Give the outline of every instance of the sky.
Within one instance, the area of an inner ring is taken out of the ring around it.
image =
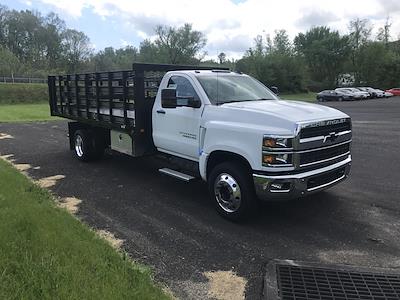
[[[286,29],[290,37],[294,38],[299,32],[304,32],[313,26],[326,25],[338,30],[343,34],[347,34],[349,21],[357,18],[368,19],[374,27],[373,37],[376,35],[378,28],[383,26],[388,18],[392,24],[391,32],[393,40],[398,39],[400,32],[400,0],[338,0],[332,1],[314,0],[214,0],[59,0],[0,0],[0,3],[10,8],[19,10],[24,9],[36,10],[44,14],[53,11],[66,21],[67,26],[84,32],[90,39],[96,52],[110,46],[118,48],[131,45],[138,47],[141,41],[146,38],[154,38],[154,29],[157,25],[180,26],[186,23],[191,23],[194,29],[203,32],[208,40],[205,49],[208,58],[215,58],[221,52],[226,53],[228,58],[239,58],[247,49],[253,45],[254,38],[258,35],[273,35],[275,30]]]

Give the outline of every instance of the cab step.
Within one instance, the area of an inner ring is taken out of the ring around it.
[[[162,168],[158,170],[160,171],[159,172],[175,178],[183,181],[188,182],[196,178],[192,176],[178,171],[167,168]]]

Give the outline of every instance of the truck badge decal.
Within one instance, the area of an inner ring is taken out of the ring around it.
[[[195,140],[197,139],[197,135],[195,134],[184,132],[179,132],[179,133],[182,137]]]
[[[342,123],[346,122],[347,119],[343,118],[342,119],[330,120],[326,121],[326,125],[333,125]]]
[[[344,118],[340,119],[330,120],[325,121],[321,121],[313,123],[307,124],[304,126],[303,127],[303,128],[318,127],[323,126],[334,125],[344,123],[348,121],[348,119]]]
[[[334,132],[330,132],[332,133],[329,133],[329,135],[324,136],[323,143],[327,142],[325,141],[329,141],[333,142],[338,136],[338,134]]]

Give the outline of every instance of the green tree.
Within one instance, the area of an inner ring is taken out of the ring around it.
[[[360,74],[361,82],[366,85],[375,87],[386,88],[400,85],[400,54],[388,49],[384,42],[371,42],[360,47]]]
[[[6,6],[2,5],[0,5],[0,45],[6,45],[7,37],[7,22],[8,10]]]
[[[45,50],[47,62],[50,69],[54,69],[60,65],[60,60],[62,56],[62,49],[63,51],[62,44],[63,34],[66,28],[65,22],[59,18],[57,14],[50,12],[44,19],[44,23],[43,38],[45,46]]]
[[[218,54],[218,59],[220,64],[224,64],[226,60],[226,54],[223,52],[222,52]]]
[[[159,47],[148,39],[146,39],[140,43],[139,50],[139,56],[138,60],[141,62],[162,63],[168,63],[168,62],[167,58],[161,55]]]
[[[360,48],[369,42],[372,30],[372,28],[368,19],[363,19],[355,18],[357,19],[351,20],[348,26],[349,30],[349,36],[350,58],[350,66],[348,69],[349,72],[354,74],[356,83],[356,85],[359,85],[361,79],[360,70],[361,65],[360,60]]]
[[[292,44],[285,30],[277,30],[272,40],[268,35],[265,39],[261,36],[255,37],[255,46],[247,51],[243,58],[236,62],[236,66],[237,70],[250,74],[257,78],[267,86],[278,86],[281,91],[292,92],[304,90],[305,79],[306,75],[304,71],[304,63],[301,57],[297,56],[293,49]]]
[[[8,50],[1,47],[0,48],[0,76],[5,76],[12,77],[23,67],[18,59],[13,53]]]
[[[206,38],[202,32],[193,30],[191,24],[185,24],[179,28],[163,26],[160,25],[156,27],[155,32],[157,36],[155,44],[158,48],[159,55],[165,59],[167,63],[177,64],[178,63],[198,63],[203,57],[199,56],[206,43]]]
[[[339,31],[333,31],[329,28],[324,26],[319,27],[313,27],[304,34],[300,33],[295,37],[294,42],[297,53],[303,57],[307,65],[311,80],[312,80],[311,85],[313,89],[331,88],[336,86],[338,76],[344,71],[344,64],[350,52],[349,41],[348,36],[340,36]]]
[[[88,59],[92,53],[92,49],[91,47],[89,38],[82,32],[72,29],[67,29],[62,36],[63,56],[65,63],[65,69],[70,73],[74,73],[80,70],[80,66]]]
[[[277,30],[275,31],[275,35],[273,39],[273,43],[272,50],[277,53],[284,55],[289,55],[293,54],[293,47],[289,37],[286,30],[282,29],[281,30]]]
[[[377,40],[378,41],[385,43],[386,45],[389,43],[391,36],[390,31],[392,24],[390,21],[389,17],[388,17],[385,22],[384,26],[378,29]]]

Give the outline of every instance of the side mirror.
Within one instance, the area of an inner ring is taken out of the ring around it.
[[[177,106],[177,101],[176,90],[174,89],[162,89],[161,94],[161,106],[164,108],[176,108]]]
[[[278,87],[274,86],[271,86],[270,89],[275,95],[278,95],[279,94],[279,90]]]

